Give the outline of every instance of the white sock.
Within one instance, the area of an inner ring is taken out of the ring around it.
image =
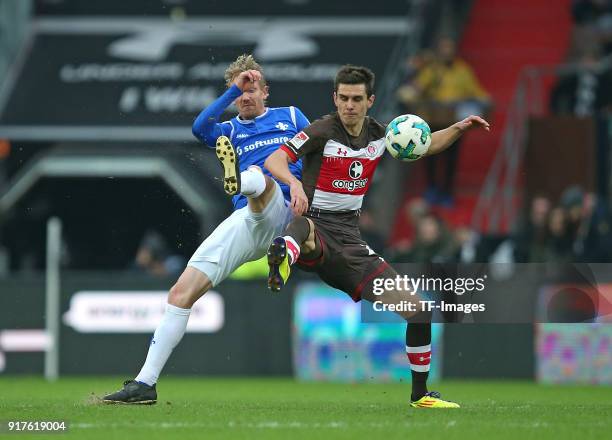
[[[184,309],[167,303],[165,313],[153,336],[144,365],[135,380],[141,382],[151,385],[155,384],[172,351],[182,338],[185,332],[191,309]]]
[[[242,172],[240,176],[241,186],[241,193],[245,196],[249,198],[254,198],[260,196],[264,191],[266,187],[266,182],[264,174],[257,168],[253,167],[249,167],[248,169]]]

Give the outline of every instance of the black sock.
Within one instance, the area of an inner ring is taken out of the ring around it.
[[[410,362],[412,379],[412,389],[411,400],[414,401],[420,399],[428,392],[427,385],[431,352],[431,322],[427,323],[411,323],[407,325],[406,334],[407,355]]]
[[[310,233],[310,225],[308,221],[305,217],[299,216],[293,219],[286,228],[283,235],[292,237],[296,242],[299,246],[307,240]]]

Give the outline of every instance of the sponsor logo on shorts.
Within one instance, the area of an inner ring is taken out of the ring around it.
[[[365,179],[351,180],[332,180],[332,187],[339,189],[344,189],[349,191],[353,191],[365,188],[367,184],[368,180],[366,177]]]
[[[309,140],[309,136],[304,132],[302,131],[296,135],[292,138],[290,142],[296,150],[300,148],[303,144]]]

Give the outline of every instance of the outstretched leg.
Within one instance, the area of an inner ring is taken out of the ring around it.
[[[291,221],[285,230],[285,236],[275,237],[267,252],[269,269],[268,286],[271,291],[276,292],[280,291],[287,281],[290,274],[290,266],[297,262],[302,253],[305,260],[316,260],[322,255],[322,248],[320,242],[316,237],[314,223],[309,219],[302,216],[298,216]]]
[[[362,299],[372,302],[380,301],[384,304],[391,305],[406,304],[411,303],[415,305],[413,311],[403,308],[395,313],[407,320],[406,337],[406,351],[411,370],[412,386],[410,406],[420,408],[459,408],[458,404],[454,402],[443,400],[437,391],[428,391],[427,382],[430,368],[431,348],[431,328],[432,312],[420,309],[419,302],[422,298],[418,294],[414,295],[408,291],[395,288],[377,296],[372,288],[374,280],[370,280],[360,295]],[[389,266],[384,270],[379,277],[393,280],[398,276],[397,272]]]
[[[173,350],[182,338],[185,332],[191,309],[194,303],[213,286],[207,276],[195,268],[188,266],[171,289],[168,296],[168,301],[164,315],[152,338],[144,365],[135,379],[126,381],[122,389],[103,398],[103,402],[108,403],[139,404],[154,404],[157,400],[156,383],[163,368]]]
[[[171,289],[168,296],[168,302],[164,316],[153,336],[145,363],[135,380],[151,385],[155,384],[172,351],[182,338],[185,332],[191,309],[194,303],[213,286],[207,276],[195,268],[188,266]]]

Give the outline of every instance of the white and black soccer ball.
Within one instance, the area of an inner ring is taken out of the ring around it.
[[[385,144],[386,148],[393,157],[399,160],[411,162],[417,160],[426,154],[431,144],[431,129],[423,119],[415,115],[407,114],[398,116],[391,121],[388,125],[385,132]]]

